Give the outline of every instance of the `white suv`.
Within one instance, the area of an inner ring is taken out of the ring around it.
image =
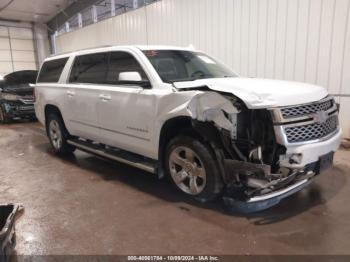
[[[78,149],[119,161],[162,176],[166,174],[179,190],[202,201],[210,200],[225,190],[226,201],[244,207],[269,206],[306,186],[312,178],[332,164],[334,153],[340,144],[341,132],[338,122],[338,106],[322,87],[301,83],[258,79],[242,78],[218,61],[201,52],[183,48],[160,46],[112,46],[63,54],[46,59],[41,68],[35,88],[36,100],[35,108],[38,119],[45,126],[54,151],[58,153],[68,153]]]

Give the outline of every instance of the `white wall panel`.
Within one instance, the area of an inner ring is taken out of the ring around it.
[[[0,49],[3,50],[5,49],[8,50],[10,49],[10,45],[9,38],[0,38]]]
[[[34,45],[33,40],[13,39],[11,39],[11,48],[14,50],[30,51],[34,51]]]
[[[350,0],[162,0],[155,3],[72,32],[57,37],[57,45],[60,52],[108,44],[162,44],[184,46],[192,45],[218,58],[243,76],[282,79],[318,84],[326,87],[330,93],[343,95],[350,94],[350,23],[349,18]],[[350,118],[347,114],[350,110],[350,98],[336,98],[342,104],[341,120],[346,136],[350,137]]]
[[[322,7],[320,29],[320,36],[319,49],[317,69],[317,84],[328,87],[328,82],[330,66],[331,50],[333,38],[333,25],[336,18],[335,13],[336,0],[323,0],[322,3]]]
[[[27,28],[13,27],[9,27],[9,31],[10,35],[11,38],[26,39],[33,39],[33,33],[31,28]]]
[[[9,37],[8,36],[8,31],[7,27],[1,26],[0,27],[0,37],[3,36]]]
[[[5,75],[7,73],[12,72],[12,63],[10,62],[4,61],[0,61],[0,75]]]
[[[267,33],[266,46],[266,51],[265,49],[266,54],[265,73],[262,77],[273,78],[274,76],[275,67],[276,45],[277,19],[278,1],[280,0],[270,0],[267,2],[268,8]]]
[[[309,16],[311,12],[310,7],[311,0],[297,0],[298,5],[297,24],[296,28],[297,28],[296,42],[295,63],[294,79],[297,81],[304,82],[305,80],[306,65],[306,61],[307,53],[306,52],[309,39],[308,40],[309,28]]]
[[[37,68],[36,62],[36,58],[34,49],[33,36],[33,31],[31,27],[27,27],[31,25],[25,25],[18,23],[5,23],[1,22],[0,31],[0,75],[4,75],[12,72],[16,70],[28,70]]]
[[[286,29],[285,48],[285,52],[284,75],[284,80],[294,80],[295,67],[296,63],[296,42],[298,31],[297,32],[298,19],[299,3],[297,0],[296,2],[288,1],[287,11],[288,10],[286,21]]]
[[[7,61],[11,62],[11,58],[12,59],[10,50],[0,50],[0,55],[1,61]]]
[[[16,61],[23,62],[34,62],[35,60],[35,55],[34,51],[14,51],[16,50],[12,51],[12,57],[14,62],[18,62]]]
[[[57,47],[59,52],[63,52],[103,45],[109,45],[116,44],[120,45],[127,44],[147,44],[146,35],[146,24],[145,11],[142,8],[117,16],[111,19],[104,20],[98,23],[90,25],[79,30],[68,33],[57,37]]]
[[[14,71],[23,70],[36,70],[37,68],[36,63],[34,62],[14,62]]]

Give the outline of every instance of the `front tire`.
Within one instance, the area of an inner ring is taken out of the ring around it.
[[[9,123],[9,118],[7,117],[3,108],[1,104],[0,106],[0,123],[3,124]]]
[[[67,143],[67,141],[70,137],[70,136],[64,125],[62,118],[57,114],[49,114],[47,121],[47,134],[49,138],[51,146],[52,146],[54,153],[63,155],[71,153],[75,151],[75,147],[72,146]]]
[[[171,140],[167,146],[164,165],[165,165],[165,170],[173,185],[178,189],[187,195],[192,197],[202,202],[210,201],[219,195],[223,188],[223,184],[217,162],[212,152],[210,147],[206,144],[194,138],[187,136],[178,136]]]

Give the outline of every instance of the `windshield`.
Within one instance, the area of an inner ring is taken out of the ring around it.
[[[184,81],[191,81],[199,79],[233,77],[237,77],[237,75],[228,68],[205,54],[196,52],[177,50],[148,50],[143,52],[151,63],[163,81],[170,83]]]

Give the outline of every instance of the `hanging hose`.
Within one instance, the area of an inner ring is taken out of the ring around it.
[[[14,0],[10,0],[8,3],[1,7],[0,8],[0,12],[7,8]]]

